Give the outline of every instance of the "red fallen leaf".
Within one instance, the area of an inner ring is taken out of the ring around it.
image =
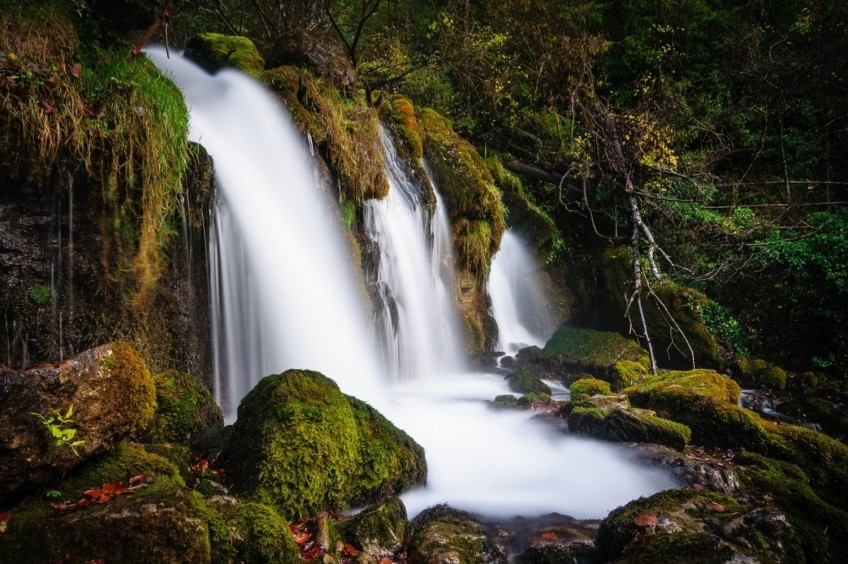
[[[634,519],[634,524],[641,527],[656,526],[658,523],[658,519],[656,515],[652,514],[644,514],[639,516]]]
[[[202,472],[209,467],[209,463],[208,459],[202,459],[198,461],[198,462],[191,466],[191,470],[197,472]]]
[[[541,540],[548,541],[556,541],[557,537],[556,533],[552,532],[546,532],[541,535]]]
[[[315,543],[311,548],[307,549],[302,552],[302,559],[307,560],[312,560],[316,558],[322,554],[323,550],[320,544]]]
[[[705,486],[699,483],[695,483],[693,486],[695,490],[701,491],[705,489]]]
[[[81,65],[80,63],[76,63],[72,66],[71,71],[71,75],[78,79],[81,75]]]
[[[380,562],[380,564],[393,564],[392,560],[389,558],[383,558]]]
[[[42,100],[42,105],[46,113],[51,114],[55,113],[59,110],[58,109],[55,105],[55,104],[50,101],[46,100]]]
[[[352,555],[350,556],[355,556],[359,554],[358,550],[353,546],[349,544],[344,544],[343,551],[347,554]]]
[[[305,545],[313,536],[308,532],[301,532],[295,534],[295,540],[298,545]]]
[[[142,483],[146,481],[146,476],[143,474],[139,474],[137,475],[132,476],[128,479],[128,483],[131,485]]]
[[[11,518],[11,514],[7,512],[3,512],[5,513],[0,513],[0,533],[4,533],[6,531],[8,523]]]
[[[726,509],[723,505],[715,503],[710,503],[706,505],[706,509],[710,511],[717,512],[724,512],[727,510]]]

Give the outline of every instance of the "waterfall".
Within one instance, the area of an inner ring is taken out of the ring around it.
[[[373,396],[380,377],[379,364],[372,350],[365,313],[351,269],[346,239],[327,187],[317,184],[306,144],[273,96],[254,80],[237,71],[225,69],[212,76],[181,56],[167,58],[163,48],[150,48],[146,54],[180,86],[190,110],[190,140],[201,143],[213,158],[219,197],[214,212],[211,254],[212,272],[212,304],[216,395],[228,421],[234,420],[237,403],[263,376],[296,367],[318,370],[337,381],[344,392],[365,397]]]
[[[538,268],[531,251],[518,236],[511,231],[505,231],[499,250],[493,259],[487,284],[487,288],[492,304],[492,312],[498,327],[499,335],[498,349],[513,357],[521,348],[534,345],[542,348],[555,329],[555,324],[548,310],[549,299],[540,280]]]
[[[344,392],[368,401],[427,450],[428,486],[402,494],[410,517],[430,505],[445,502],[462,509],[503,516],[567,513],[579,518],[599,518],[618,505],[674,485],[663,472],[638,465],[613,445],[573,437],[535,420],[532,411],[496,411],[486,402],[509,391],[501,375],[463,372],[459,345],[462,341],[453,310],[449,234],[445,210],[438,197],[433,211],[421,201],[422,187],[409,179],[386,132],[382,132],[390,191],[387,199],[364,204],[365,231],[379,244],[377,330],[380,344],[373,342],[340,228],[339,213],[311,169],[311,156],[284,112],[254,81],[237,72],[224,70],[211,77],[181,56],[166,60],[163,49],[151,49],[148,56],[180,86],[191,109],[190,138],[203,144],[214,159],[219,195],[213,214],[210,260],[217,399],[231,422],[239,399],[263,376],[292,367],[320,370],[336,381]],[[391,385],[380,370],[378,347],[393,373]],[[507,262],[503,269],[523,268]],[[523,299],[512,297],[520,309]]]
[[[367,235],[379,248],[379,259],[376,294],[376,331],[387,373],[398,379],[409,379],[458,369],[461,365],[460,342],[453,299],[453,276],[449,229],[445,208],[437,191],[435,210],[429,210],[421,201],[427,186],[415,181],[407,173],[387,131],[381,128],[383,152],[390,189],[386,199],[369,201],[364,204],[364,218]]]

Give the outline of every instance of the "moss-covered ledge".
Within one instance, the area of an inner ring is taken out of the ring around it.
[[[225,67],[235,68],[256,78],[260,77],[265,65],[264,61],[252,41],[245,36],[227,35],[216,33],[204,33],[192,37],[186,44],[184,55],[209,72],[214,73]]]

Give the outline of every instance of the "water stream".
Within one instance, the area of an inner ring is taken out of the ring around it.
[[[210,253],[214,285],[212,292],[216,354],[216,394],[231,422],[238,401],[262,376],[292,367],[317,369],[334,379],[344,392],[368,401],[426,448],[429,471],[428,485],[403,496],[411,517],[431,504],[441,503],[494,516],[529,515],[556,512],[587,518],[601,517],[620,504],[674,485],[665,473],[631,462],[625,450],[611,444],[579,439],[533,420],[533,412],[504,412],[489,408],[486,401],[508,391],[501,375],[464,372],[447,265],[451,259],[443,205],[427,211],[418,198],[421,189],[404,174],[388,136],[384,134],[385,158],[391,189],[387,200],[365,204],[366,229],[380,247],[379,281],[386,308],[377,307],[376,333],[366,319],[339,228],[338,214],[310,169],[310,156],[284,111],[256,82],[236,72],[224,70],[212,77],[177,55],[167,60],[162,49],[150,49],[149,56],[182,88],[191,112],[191,138],[204,145],[214,159],[219,191]],[[507,325],[505,335],[516,329]]]

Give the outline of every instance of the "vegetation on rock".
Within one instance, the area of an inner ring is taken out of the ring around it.
[[[260,77],[265,65],[264,60],[248,37],[210,33],[203,33],[192,38],[186,43],[184,55],[211,73],[215,73],[225,67],[229,67],[237,69],[256,78]]]

